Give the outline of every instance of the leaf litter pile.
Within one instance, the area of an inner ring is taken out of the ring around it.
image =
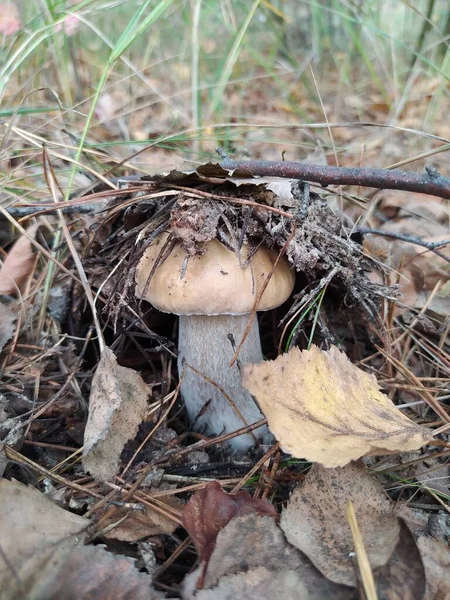
[[[345,212],[300,181],[253,177],[243,170],[231,173],[211,163],[190,172],[117,180],[113,191],[102,184],[70,201],[71,216],[62,216],[73,235],[58,247],[57,261],[48,261],[50,208],[46,205],[6,250],[0,272],[0,349],[1,353],[0,444],[0,598],[301,598],[450,599],[449,431],[448,387],[450,367],[448,327],[450,271],[448,252],[432,253],[401,239],[359,234]],[[241,313],[224,308],[204,317],[203,306],[194,315],[163,307],[158,286],[184,301],[191,292],[218,303],[220,283],[209,291],[206,280],[187,288],[186,280],[199,261],[228,278],[228,267],[212,262],[211,249],[217,247],[243,271],[250,269],[251,304]],[[379,201],[374,223],[388,233],[444,239],[449,210],[437,200],[392,193]],[[284,277],[279,265],[287,266],[289,294],[257,314],[258,307]],[[208,351],[223,324],[243,323],[223,341],[225,360]],[[181,334],[197,348],[204,345],[199,364],[192,364],[181,355]],[[157,248],[138,294],[138,275],[149,247]],[[156,273],[179,256],[165,287]],[[201,407],[193,416],[188,410],[188,386]],[[97,207],[89,215],[76,215],[86,202]],[[211,333],[193,331],[207,319]],[[49,268],[56,270],[51,286],[45,286]],[[227,387],[234,369],[239,374],[233,387]],[[235,441],[249,439],[245,452]],[[247,355],[249,343],[258,349]]]

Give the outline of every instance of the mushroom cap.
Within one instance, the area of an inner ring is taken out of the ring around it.
[[[272,268],[278,254],[264,246],[260,246],[245,268],[241,267],[236,253],[227,249],[222,243],[215,239],[205,244],[203,254],[189,256],[177,242],[168,256],[155,270],[149,282],[149,276],[168,238],[168,233],[163,233],[157,237],[145,251],[136,268],[135,281],[135,296],[149,302],[161,311],[182,315],[219,315],[224,314],[237,315],[251,312],[264,283]],[[290,295],[294,286],[295,274],[283,256],[279,261],[261,298],[257,308],[258,311],[269,310],[282,304]],[[240,251],[240,263],[245,266],[248,254],[248,246],[244,245]]]

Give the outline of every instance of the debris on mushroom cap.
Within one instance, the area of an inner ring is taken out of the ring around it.
[[[177,242],[167,258],[154,269],[155,265],[168,238],[168,234],[164,233],[157,237],[144,253],[137,267],[135,279],[136,283],[135,293],[137,297],[146,300],[162,311],[177,314],[193,315],[246,314],[253,310],[254,304],[272,270],[278,254],[261,245],[248,262],[249,248],[246,244],[241,248],[239,256],[234,252],[229,250],[218,240],[212,240],[206,244],[204,254],[189,257]],[[282,304],[291,294],[296,276],[283,256],[274,270],[256,310],[269,310]]]

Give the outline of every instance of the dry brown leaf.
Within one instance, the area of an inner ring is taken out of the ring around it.
[[[17,314],[13,311],[7,306],[0,303],[0,353],[1,353],[5,345],[13,335],[15,331],[15,323],[17,319]]]
[[[399,540],[395,549],[388,563],[383,567],[374,572],[377,587],[378,597],[384,600],[423,600],[425,589],[425,572],[420,553],[413,535],[403,521],[399,520],[401,530]]]
[[[367,235],[364,240],[364,250],[369,254],[384,262],[389,268],[389,283],[393,284],[398,282],[401,295],[401,300],[406,307],[418,310],[427,305],[429,311],[439,317],[446,318],[450,311],[450,265],[446,260],[427,249],[401,240],[391,239],[373,235]],[[386,223],[381,229],[391,233],[421,238],[425,242],[437,242],[449,239],[448,229],[438,223],[411,218]],[[431,293],[439,281],[441,286],[429,302]],[[397,305],[395,313],[400,314],[407,309]],[[449,257],[449,249],[444,247],[439,251]],[[375,273],[373,277],[379,277]]]
[[[450,600],[450,549],[448,545],[444,543],[425,536],[418,539],[418,544],[425,570],[426,578],[426,592],[423,600]]]
[[[384,196],[380,203],[379,208],[389,220],[410,219],[414,219],[424,221],[432,225],[436,223],[446,224],[450,215],[447,203],[440,198],[418,193],[414,193],[397,190],[386,190],[380,193]],[[409,226],[410,232],[415,227],[415,235],[423,230],[417,223]]]
[[[241,491],[235,494],[229,494],[223,491],[218,482],[212,482],[203,489],[195,493],[184,508],[183,515],[183,525],[192,538],[204,569],[208,562],[215,546],[217,536],[227,523],[236,516],[252,512],[261,516],[267,515],[277,519],[278,515],[272,504],[266,500],[254,500],[246,491]]]
[[[139,426],[146,416],[148,397],[151,391],[138,372],[118,365],[115,355],[108,347],[103,352],[92,381],[90,397],[90,409],[84,437],[83,464],[84,468],[91,473],[96,480],[105,481],[112,478],[117,472],[121,453],[127,441],[135,437]]]
[[[43,566],[56,549],[61,547],[63,541],[73,547],[84,537],[84,533],[89,523],[86,519],[59,508],[37,490],[14,481],[3,479],[0,482],[0,504],[1,508],[0,529],[0,544],[2,555],[8,557],[8,562],[0,559],[0,588],[4,598],[20,597],[21,584],[27,588],[36,580]],[[14,578],[14,569],[20,569]]]
[[[376,379],[352,364],[344,353],[333,347],[328,351],[322,351],[314,346],[309,350],[300,351],[296,346],[273,361],[244,365],[243,384],[256,398],[268,421],[269,427],[279,442],[283,450],[297,457],[320,463],[327,467],[339,467],[368,454],[386,454],[416,449],[426,444],[431,438],[430,431],[417,425],[402,414],[385,394],[379,391]]]
[[[21,235],[15,244],[14,244],[0,268],[0,295],[5,294],[16,294],[18,290],[22,291],[30,274],[31,274],[35,261],[36,256],[33,252],[31,243],[25,235]],[[34,224],[27,229],[28,235],[34,238],[40,225]]]
[[[202,566],[187,576],[183,583],[183,599],[188,600],[219,600],[252,599],[271,600],[277,598],[285,600],[322,600],[329,597],[335,600],[346,600],[353,597],[354,590],[331,582],[321,575],[303,554],[288,544],[282,532],[271,517],[249,513],[234,518],[219,532],[216,545],[208,564],[201,590],[196,589],[202,574]]]
[[[339,598],[343,600],[349,600],[355,596],[349,592],[338,596],[334,595],[334,591],[324,586],[314,589],[308,589],[300,574],[294,570],[283,569],[273,572],[262,565],[242,573],[230,574],[221,578],[216,586],[210,589],[199,590],[194,594],[186,594],[182,597],[186,600],[267,600],[322,600],[326,598]]]
[[[177,519],[173,519],[156,511],[149,507],[144,506],[143,510],[133,510],[125,508],[118,508],[112,517],[104,523],[105,528],[112,523],[120,523],[102,536],[106,538],[130,542],[136,542],[150,536],[173,533],[179,524]],[[175,509],[175,512],[180,512],[185,505],[178,499],[170,496],[164,499],[164,504],[167,505],[168,511]],[[123,521],[122,517],[126,517]]]
[[[314,464],[303,483],[293,491],[287,506],[282,512],[280,524],[289,542],[307,555],[312,562],[327,578],[336,583],[352,586],[356,585],[355,572],[355,564],[350,556],[354,549],[352,534],[345,513],[346,502],[352,501],[365,548],[372,568],[380,567],[387,563],[397,544],[400,530],[397,519],[393,514],[391,503],[386,497],[381,484],[372,476],[367,473],[364,465],[353,463],[343,468],[327,469]]]
[[[73,549],[67,549],[57,556],[54,562],[50,562],[46,570],[36,583],[32,596],[27,596],[27,600],[157,600],[161,600],[165,597],[151,588],[151,578],[147,575],[139,572],[133,564],[133,560],[125,556],[117,556],[107,551],[102,547],[77,546]]]
[[[89,524],[88,520],[60,508],[37,490],[14,481],[2,479],[0,483],[0,504],[2,511],[0,522],[0,545],[2,556],[7,559],[0,560],[0,597],[9,600],[60,600],[76,600],[80,598],[96,600],[135,598],[139,600],[161,597],[151,592],[149,577],[139,573],[129,558],[114,556],[101,547],[89,547],[81,545]]]

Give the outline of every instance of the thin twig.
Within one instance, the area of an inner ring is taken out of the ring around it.
[[[365,168],[324,166],[292,161],[240,160],[232,160],[227,158],[220,163],[221,168],[232,171],[239,170],[254,176],[272,176],[304,180],[321,184],[322,186],[335,185],[348,185],[386,189],[394,189],[420,193],[450,199],[450,179],[443,176],[435,170],[427,169],[425,173],[416,173],[407,171]]]
[[[432,242],[423,240],[419,238],[413,237],[403,234],[388,232],[380,229],[372,228],[357,228],[355,233],[377,235],[406,242],[423,247],[431,251],[444,260],[450,263],[450,258],[438,250],[438,249],[450,244],[450,238],[448,239]]]

